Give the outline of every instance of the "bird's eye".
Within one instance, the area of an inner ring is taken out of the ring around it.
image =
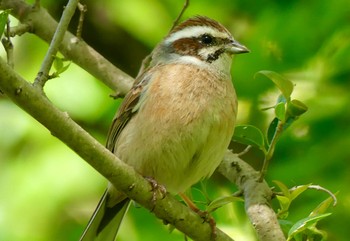
[[[201,36],[201,42],[207,45],[208,45],[212,44],[214,39],[213,38],[212,36],[208,34],[205,34]]]

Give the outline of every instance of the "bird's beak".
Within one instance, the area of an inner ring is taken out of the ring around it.
[[[227,44],[226,49],[227,52],[231,54],[237,54],[248,53],[251,51],[248,48],[241,44],[237,41],[236,40],[232,40],[231,42]]]

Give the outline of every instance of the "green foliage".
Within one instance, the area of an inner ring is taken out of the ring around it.
[[[291,99],[291,94],[292,96],[294,86],[292,82],[288,79],[277,73],[272,71],[268,71],[264,70],[257,73],[265,76],[273,82],[278,88],[281,91],[282,95],[278,96],[277,102],[274,107],[276,116],[280,122],[284,125],[284,130],[297,119],[308,110],[307,106],[299,100],[295,99]],[[277,126],[274,123],[273,126]]]
[[[237,125],[235,128],[233,139],[234,140],[243,144],[248,145],[254,146],[256,147],[265,153],[266,153],[266,151],[264,137],[263,133],[256,127],[251,125]]]
[[[5,28],[6,25],[8,20],[8,16],[10,12],[10,10],[7,10],[0,12],[0,40],[4,32]]]
[[[332,214],[326,212],[334,201],[333,197],[329,197],[323,201],[310,213],[308,217],[300,219],[293,224],[292,222],[287,220],[289,213],[289,209],[293,201],[303,193],[311,187],[311,184],[303,185],[298,186],[290,190],[288,188],[285,184],[279,181],[273,181],[278,187],[281,190],[281,194],[277,194],[276,197],[278,201],[280,207],[277,214],[280,220],[281,226],[284,226],[283,231],[289,228],[288,235],[288,241],[316,240],[316,238],[320,236],[319,240],[326,240],[327,234],[326,232],[321,230],[316,227],[319,221],[331,215]]]
[[[277,86],[281,93],[278,97],[276,105],[267,109],[274,108],[275,115],[268,128],[266,138],[265,138],[260,130],[256,127],[249,125],[245,125],[237,126],[233,139],[234,140],[243,144],[255,146],[263,152],[265,157],[260,179],[262,180],[267,171],[269,162],[272,157],[278,140],[282,133],[296,120],[307,111],[307,106],[300,101],[295,99],[290,99],[293,92],[293,83],[289,80],[276,72],[263,70],[265,71],[260,71],[255,75],[260,74],[265,76],[273,82]]]
[[[267,142],[268,142],[270,146],[271,144],[273,139],[274,139],[276,132],[278,126],[279,120],[276,116],[271,122],[268,128],[267,133]]]
[[[65,59],[60,57],[56,56],[55,55],[53,65],[55,70],[50,76],[50,78],[54,78],[59,77],[61,73],[65,72],[69,67],[71,63],[71,62]],[[67,64],[63,64],[66,62],[68,62]]]
[[[266,139],[258,128],[250,125],[241,125],[236,127],[234,136],[234,140],[243,144],[254,146],[261,150],[265,154],[264,164],[261,173],[261,179],[267,171],[269,161],[272,157],[277,141],[282,133],[284,131],[303,114],[308,110],[307,106],[299,100],[290,98],[293,92],[293,84],[291,81],[277,73],[265,70],[257,73],[265,76],[273,82],[281,92],[277,99],[277,103],[273,107],[265,108],[267,110],[273,108],[275,116],[269,125]],[[298,221],[289,229],[287,241],[295,240],[296,241],[309,240],[313,240],[319,235],[323,241],[327,237],[327,233],[325,231],[319,230],[316,226],[319,221],[329,216],[330,214],[325,212],[333,199],[329,198],[312,211],[309,216]],[[274,182],[282,192],[282,195],[276,195],[280,208],[278,209],[277,216],[281,219],[287,219],[290,207],[292,202],[310,187],[311,184],[301,185],[290,191],[286,185],[279,181],[274,181]],[[285,220],[285,222],[281,222],[281,224],[291,225],[291,221]]]
[[[288,238],[287,241],[296,240],[294,241],[311,240],[315,240],[317,236],[321,236],[321,241],[325,241],[327,237],[327,233],[316,228],[316,224],[321,220],[331,215],[331,213],[324,213],[326,214],[322,214],[305,218],[295,223],[288,234]]]
[[[259,74],[263,75],[270,79],[278,88],[282,94],[278,96],[276,105],[272,107],[275,111],[275,118],[271,122],[268,129],[267,136],[267,143],[264,143],[263,133],[257,128],[253,126],[249,125],[242,126],[237,126],[235,131],[234,140],[243,144],[252,145],[256,146],[265,153],[267,153],[265,146],[271,145],[273,139],[276,135],[276,132],[285,130],[288,127],[303,114],[308,110],[307,106],[299,100],[295,99],[291,99],[291,95],[293,91],[293,83],[289,80],[276,72],[263,70],[265,71],[260,71],[255,75]],[[278,124],[283,125],[283,130],[278,130]],[[270,109],[269,107],[264,109]]]
[[[307,190],[310,185],[303,185],[299,186],[292,191],[289,190],[287,186],[285,186],[282,182],[278,181],[274,181],[275,184],[279,187],[282,192],[283,195],[278,195],[276,196],[278,201],[279,201],[280,207],[277,214],[279,218],[284,219],[288,217],[289,208],[293,200],[299,196],[302,193]]]
[[[258,74],[264,75],[265,76],[271,80],[279,89],[282,93],[286,102],[288,102],[293,91],[293,84],[292,82],[281,75],[277,73],[272,71],[263,70],[258,72],[257,73],[255,76]]]
[[[210,213],[223,206],[230,203],[239,201],[241,202],[245,201],[242,198],[238,197],[237,197],[230,195],[231,196],[226,196],[220,197],[214,200],[206,207],[206,211],[209,213]]]

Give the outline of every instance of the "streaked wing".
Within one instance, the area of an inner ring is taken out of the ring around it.
[[[112,152],[114,152],[115,144],[120,134],[131,118],[138,110],[137,105],[140,99],[140,97],[146,86],[151,76],[147,71],[139,77],[141,78],[136,80],[134,85],[129,92],[125,97],[118,110],[112,122],[112,124],[109,130],[107,137],[106,147]]]

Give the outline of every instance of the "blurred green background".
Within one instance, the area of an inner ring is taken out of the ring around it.
[[[253,78],[258,70],[272,70],[283,74],[295,83],[295,91],[293,97],[299,99],[308,105],[309,111],[283,135],[278,145],[266,179],[273,186],[272,180],[280,180],[290,187],[310,183],[318,184],[334,192],[338,191],[338,205],[330,210],[334,214],[320,222],[319,227],[328,232],[328,240],[348,240],[350,217],[350,94],[350,0],[328,1],[324,0],[294,1],[266,0],[262,1],[246,0],[192,0],[185,16],[206,15],[219,21],[227,27],[239,41],[251,49],[252,53],[236,57],[233,67],[233,79],[239,98],[239,124],[254,124],[265,131],[272,116],[271,111],[261,111],[262,107],[272,106],[278,94],[272,83],[263,77]],[[39,241],[78,240],[106,185],[106,180],[39,124],[4,96],[0,94],[0,240],[12,241],[33,240]],[[83,1],[88,7],[83,33],[83,39],[112,62],[130,75],[135,76],[142,60],[167,33],[183,4],[180,0],[113,0],[96,1]],[[114,92],[73,63],[60,77],[49,81],[45,87],[45,91],[54,104],[66,112],[103,144],[109,125],[119,102],[107,96]],[[183,235],[176,231],[170,234],[168,229],[148,211],[133,205],[123,225],[118,240],[184,240]],[[48,46],[34,35],[26,34],[13,39],[15,46],[15,70],[31,82],[35,77]],[[219,226],[238,241],[251,241],[256,240],[253,230],[244,213],[243,203],[234,203],[220,209],[213,214]],[[289,220],[294,222],[307,216],[328,195],[310,189],[292,204]],[[234,192],[235,188],[217,174],[204,184],[211,199]],[[65,1],[41,0],[42,5],[58,20]],[[252,150],[244,159],[258,169],[262,163],[262,154],[257,150]],[[201,193],[194,188],[193,195],[201,200]],[[242,147],[234,142],[233,148],[237,153]],[[70,26],[75,32],[77,15]],[[1,47],[1,57],[6,56]]]

